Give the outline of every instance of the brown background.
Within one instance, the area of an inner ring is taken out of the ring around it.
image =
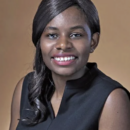
[[[40,1],[41,0],[0,0],[0,130],[8,130],[10,119],[10,110],[12,95],[17,82],[22,77],[32,69],[33,60],[35,49],[31,41],[31,34],[32,20],[35,12]],[[113,78],[117,80],[122,84],[129,90],[130,90],[130,49],[130,0],[93,0],[99,12],[101,23],[101,29],[102,31],[101,36],[100,43],[96,51],[90,56],[90,61],[97,62],[100,69]]]

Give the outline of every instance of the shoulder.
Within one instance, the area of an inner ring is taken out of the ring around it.
[[[34,73],[32,72],[30,73],[29,73],[25,76],[20,79],[17,84],[14,90],[12,101],[11,108],[11,117],[10,126],[10,130],[15,130],[18,123],[18,119],[20,119],[20,108],[21,100],[22,90],[24,85],[23,84],[29,80],[27,79],[31,77],[30,76]]]
[[[115,80],[104,73],[98,69],[97,70],[97,79],[99,83],[100,81],[100,83],[105,85],[106,87],[109,86],[110,87],[111,86],[115,87],[120,86],[122,86],[120,83]]]
[[[24,84],[28,84],[26,83],[31,81],[30,80],[32,77],[34,72],[31,72],[29,73],[25,76],[20,79],[17,84],[15,88],[13,97],[19,95],[17,96],[21,97],[21,94],[23,87]]]
[[[24,80],[25,77],[22,77],[18,82],[15,88],[14,92],[13,97],[20,94],[21,96],[21,92]]]
[[[99,124],[99,130],[110,130],[114,129],[115,130],[128,130],[130,127],[130,100],[127,93],[126,92],[126,91],[120,88],[113,90],[108,97],[105,103],[100,117]]]
[[[18,119],[20,118],[20,105],[21,95],[22,87],[24,79],[24,77],[20,79],[15,88],[12,100],[11,109],[11,119],[10,126],[10,130],[15,130],[18,123]]]
[[[127,89],[126,89],[118,82],[114,80],[108,76],[106,75],[102,72],[96,67],[95,69],[94,67],[94,73],[95,71],[96,75],[93,81],[93,87],[95,91],[94,92],[96,96],[96,101],[98,101],[98,106],[96,106],[101,108],[99,120],[99,130],[129,130],[130,126],[130,94]]]
[[[130,99],[130,94],[126,88],[122,86],[119,82],[113,79],[107,75],[105,74],[97,68],[96,67],[96,71],[97,75],[94,80],[94,85],[97,86],[98,86],[98,87],[101,91],[108,92],[108,96],[113,90],[120,88],[120,90],[124,91],[123,90],[127,93],[127,94],[129,97]]]
[[[89,70],[89,73],[92,78],[92,81],[94,85],[98,85],[106,87],[110,87],[113,86],[111,87],[123,86],[121,84],[110,77],[104,73],[99,69],[98,68],[96,63],[88,63],[87,66]]]

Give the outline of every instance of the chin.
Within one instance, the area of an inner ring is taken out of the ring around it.
[[[61,76],[68,77],[72,76],[74,73],[74,71],[55,71],[54,73],[57,75]]]
[[[72,68],[64,68],[60,69],[57,70],[53,71],[52,71],[55,75],[68,78],[70,79],[74,79],[79,77],[81,73],[80,74],[80,70],[79,70],[75,68],[76,69]]]

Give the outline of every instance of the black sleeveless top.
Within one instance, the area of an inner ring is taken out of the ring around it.
[[[47,107],[49,111],[48,115],[46,120],[34,126],[30,126],[24,125],[20,120],[19,122],[16,130],[98,130],[98,126],[99,118],[103,108],[105,102],[110,93],[115,89],[120,88],[124,89],[130,98],[130,95],[128,91],[120,84],[104,74],[98,69],[95,63],[88,63],[87,66],[89,70],[88,70],[84,76],[80,78],[75,80],[67,81],[65,89],[61,103],[57,116],[55,118],[54,114],[50,101],[51,96],[52,94],[53,88],[48,88],[48,92],[45,96],[45,99],[47,103]],[[33,73],[30,73],[25,77],[22,90],[21,102],[20,115],[21,118],[31,116],[33,116],[33,112],[26,110],[29,108],[30,110],[30,105],[28,99],[28,87],[29,79]]]

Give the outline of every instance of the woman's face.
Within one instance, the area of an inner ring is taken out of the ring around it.
[[[91,32],[85,18],[84,14],[75,6],[74,6],[67,9],[58,15],[49,22],[44,30],[40,40],[40,45],[44,62],[49,69],[51,70],[53,75],[67,76],[71,77],[71,79],[77,78],[83,75],[85,66],[87,63],[89,57],[89,53],[93,50],[96,45],[94,44],[97,44],[95,39],[96,37],[91,36]]]

